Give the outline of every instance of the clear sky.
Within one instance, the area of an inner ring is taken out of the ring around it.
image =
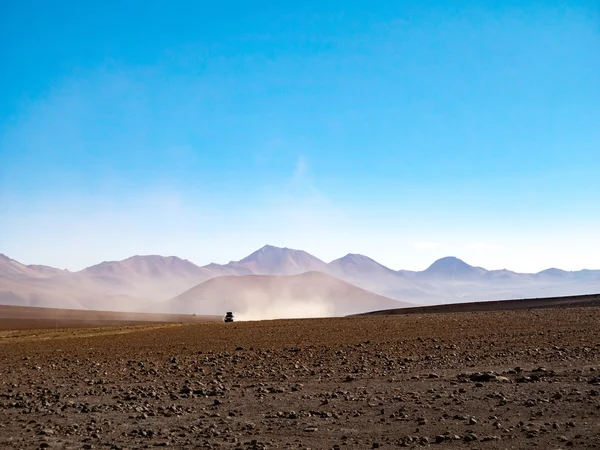
[[[552,266],[567,269],[600,268],[600,1],[540,1],[238,1],[60,1],[0,0],[0,251],[21,262],[46,264],[75,270],[105,260],[117,260],[136,254],[178,255],[199,264],[237,260],[265,244],[304,249],[327,261],[351,252],[365,254],[395,269],[423,269],[438,257],[453,255],[485,268],[536,271]]]

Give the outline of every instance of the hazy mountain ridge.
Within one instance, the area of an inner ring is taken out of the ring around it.
[[[441,300],[440,293],[425,281],[417,279],[414,272],[402,271],[395,271],[366,256],[358,254],[349,254],[328,264],[328,269],[330,274],[363,288],[381,295],[396,299],[417,303],[434,300]]]
[[[294,275],[312,271],[328,273],[328,264],[316,257],[304,251],[286,248],[280,248],[269,245],[267,245],[238,261],[232,261],[224,266],[235,270],[241,270],[248,269],[252,274],[259,275]]]
[[[481,276],[488,272],[487,270],[480,267],[474,267],[455,257],[444,257],[437,260],[426,269],[418,274],[421,276],[449,278],[466,279],[476,278]]]
[[[349,254],[344,257],[334,260],[328,264],[329,269],[334,271],[341,272],[348,274],[352,273],[356,274],[365,275],[369,273],[386,273],[392,275],[398,274],[398,272],[391,269],[366,256],[358,254]]]
[[[176,256],[138,255],[119,261],[106,261],[77,272],[72,272],[39,265],[24,265],[0,253],[0,303],[64,307],[99,308],[111,306],[121,310],[136,310],[174,297],[208,280],[219,277],[262,275],[276,276],[285,275],[297,275],[309,272],[323,273],[380,296],[416,304],[452,303],[462,301],[487,300],[582,294],[600,292],[600,270],[584,270],[572,272],[551,268],[533,274],[519,273],[508,270],[488,270],[470,265],[455,257],[440,258],[423,271],[393,270],[364,255],[350,254],[327,263],[304,251],[267,245],[242,259],[224,264],[212,263],[202,267]]]
[[[43,265],[26,265],[10,258],[0,252],[0,276],[12,277],[43,278],[50,277],[62,274],[66,274],[71,273],[67,270],[63,270]]]

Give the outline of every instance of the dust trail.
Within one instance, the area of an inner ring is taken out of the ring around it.
[[[332,306],[321,300],[316,299],[302,301],[294,300],[283,300],[274,302],[273,304],[265,305],[259,308],[253,307],[248,307],[235,315],[235,319],[239,321],[267,320],[276,319],[311,318],[328,317],[332,316],[334,312]]]

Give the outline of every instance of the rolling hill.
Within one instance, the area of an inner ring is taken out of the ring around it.
[[[248,320],[253,318],[302,317],[324,317],[345,315],[385,308],[395,308],[411,306],[410,304],[397,301],[374,294],[321,272],[308,272],[298,275],[274,275],[227,276],[215,278],[200,284],[167,302],[154,305],[151,312],[187,314],[195,313],[201,315],[222,314],[226,311],[235,311],[238,319]]]

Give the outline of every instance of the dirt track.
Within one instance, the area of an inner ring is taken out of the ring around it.
[[[600,307],[581,308],[308,320],[254,322],[227,324],[215,323],[93,330],[23,331],[0,338],[0,448],[141,448],[170,445],[175,448],[368,448],[417,447],[478,449],[537,448],[600,448]]]

